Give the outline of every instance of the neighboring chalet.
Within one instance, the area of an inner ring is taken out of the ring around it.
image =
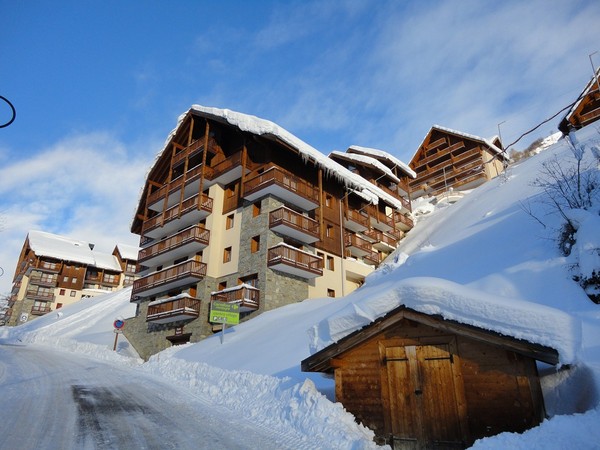
[[[10,325],[18,325],[84,298],[98,295],[119,289],[133,282],[135,271],[138,248],[118,243],[112,254],[98,252],[94,250],[94,244],[40,231],[30,231],[25,241],[16,267],[11,294],[9,298],[9,309],[4,322]]]
[[[558,352],[553,349],[486,330],[401,306],[301,362],[302,371],[332,373],[335,378],[335,398],[363,424],[375,432],[377,442],[389,444],[393,449],[455,449],[470,446],[477,439],[507,431],[522,432],[539,424],[546,416],[536,363],[536,359],[553,365],[558,362]]]
[[[558,126],[559,130],[565,135],[569,134],[573,130],[578,130],[600,119],[600,67],[593,76],[579,96],[577,100],[569,110]]]
[[[503,172],[508,162],[508,155],[502,149],[502,145],[498,137],[487,140],[480,137],[445,128],[434,124],[419,147],[409,164],[410,168],[416,172],[416,178],[409,181],[411,192],[411,198],[415,199],[427,194],[434,196],[453,190],[458,191],[472,189],[480,185]]]
[[[402,234],[412,227],[407,190],[400,188],[391,190],[350,171],[272,122],[232,111],[195,105],[182,116],[148,174],[131,230],[140,236],[139,279],[133,284],[132,301],[138,305],[136,317],[128,321],[125,333],[140,355],[146,358],[173,343],[197,342],[221,328],[208,322],[210,301],[217,300],[239,304],[243,320],[255,314],[309,298],[343,296],[360,286],[366,277],[396,245]],[[382,159],[392,157],[380,151]]]

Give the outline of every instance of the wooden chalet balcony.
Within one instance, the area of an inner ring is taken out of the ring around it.
[[[145,221],[142,227],[142,231],[145,237],[156,238],[172,234],[179,229],[191,224],[197,223],[212,213],[213,203],[213,199],[205,195],[196,194],[183,202],[170,208],[162,214],[156,216]]]
[[[149,302],[146,322],[162,324],[185,320],[192,320],[198,318],[201,305],[201,300],[187,296],[177,296],[166,299]]]
[[[138,257],[138,261],[146,266],[156,266],[165,261],[170,260],[175,260],[186,255],[194,254],[208,246],[210,237],[210,231],[197,224],[178,233],[139,251]]]
[[[319,240],[319,225],[317,221],[309,217],[303,215],[284,206],[283,206],[269,213],[269,225],[270,229],[279,233],[293,238],[301,242],[309,244],[313,243]]]
[[[51,307],[48,303],[43,305],[36,305],[32,306],[31,313],[33,315],[43,315],[48,313],[51,312]]]
[[[243,169],[241,163],[242,153],[241,149],[227,158],[206,168],[205,173],[205,184],[207,187],[216,183],[222,185],[226,185],[242,177]],[[246,168],[246,173],[248,173],[250,169]]]
[[[345,220],[344,227],[354,232],[363,232],[369,228],[369,219],[366,213],[352,208],[348,208],[345,212]]]
[[[240,308],[240,312],[245,312],[257,310],[259,307],[260,290],[248,284],[242,284],[237,286],[219,291],[211,293],[211,301],[219,301],[238,304]]]
[[[372,244],[367,240],[363,238],[356,234],[350,233],[346,233],[344,241],[346,250],[349,255],[356,257],[362,257],[372,252]]]
[[[48,301],[53,301],[55,297],[53,292],[38,292],[37,290],[33,289],[29,290],[29,288],[26,292],[26,298],[31,300]]]
[[[307,211],[313,210],[319,206],[318,190],[315,186],[296,176],[287,172],[276,166],[272,166],[263,172],[247,180],[244,185],[244,191],[243,196],[246,200],[253,201],[270,194],[275,196],[290,204],[295,205],[301,209]]]
[[[384,233],[378,230],[373,229],[364,233],[367,238],[372,241],[372,245],[375,249],[389,252],[393,250],[397,247],[398,243],[398,239],[394,237]]]
[[[600,116],[600,108],[595,109],[581,115],[579,119],[581,126],[585,126],[593,122],[599,118]]]
[[[389,232],[395,228],[394,222],[392,217],[388,216],[382,212],[379,211],[375,205],[372,205],[370,211],[370,223],[371,227],[375,228],[381,231]]]
[[[39,260],[35,267],[36,270],[39,270],[47,272],[57,273],[61,270],[62,266],[62,263],[58,262],[40,261]]]
[[[282,243],[268,249],[267,266],[272,269],[291,274],[307,279],[311,279],[323,275],[322,266],[322,258],[313,254],[294,248]]]
[[[165,198],[166,196],[166,207],[169,208],[179,203],[181,196],[181,189],[184,185],[184,199],[199,191],[200,179],[203,166],[199,165],[192,168],[186,172],[185,176],[182,175],[161,187],[149,195],[147,201],[147,205],[150,210],[161,212],[165,205]]]
[[[56,286],[57,282],[57,275],[51,275],[50,277],[41,275],[42,273],[36,271],[32,272],[29,278],[29,283],[34,284],[40,286],[52,287]],[[46,275],[48,274],[43,274]]]
[[[206,264],[194,260],[190,260],[180,264],[158,271],[134,281],[132,291],[132,296],[146,297],[183,286],[196,283],[206,276]]]
[[[172,168],[183,162],[186,158],[190,158],[198,154],[203,151],[204,147],[204,138],[201,138],[191,143],[191,144],[174,155],[171,162]],[[210,148],[210,142],[209,145]]]
[[[411,211],[411,207],[410,203],[407,199],[388,187],[383,184],[377,183],[377,186],[385,192],[396,199],[401,202],[403,208],[409,211]],[[409,184],[405,183],[405,188],[404,195],[408,195],[408,185]]]
[[[379,265],[380,261],[380,256],[378,252],[376,251],[372,251],[363,257],[363,262],[370,265],[375,265],[375,266]]]
[[[393,218],[395,223],[395,227],[403,231],[408,231],[414,227],[414,223],[411,218],[401,213],[402,212],[395,211],[393,214]],[[393,233],[393,230],[390,230],[389,233]]]

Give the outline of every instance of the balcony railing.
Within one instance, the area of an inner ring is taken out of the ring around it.
[[[43,315],[48,313],[52,311],[50,305],[34,305],[31,310],[31,314],[34,315]]]
[[[56,285],[57,281],[57,276],[55,275],[49,277],[45,276],[44,276],[38,272],[39,273],[32,273],[29,279],[29,283],[34,284],[41,286],[45,286],[52,287]]]
[[[394,222],[393,218],[378,210],[376,205],[372,205],[370,212],[371,226],[379,230],[384,231],[389,231],[395,228],[394,226]]]
[[[319,240],[319,225],[317,221],[307,216],[303,215],[284,206],[283,206],[269,213],[269,225],[272,230],[306,243],[313,243]]]
[[[355,234],[351,233],[346,233],[344,240],[346,250],[353,256],[362,257],[371,252],[372,250],[372,244],[365,239]]]
[[[346,220],[345,227],[355,232],[361,232],[367,230],[369,226],[369,220],[368,216],[364,213],[356,209],[348,208],[345,212]]]
[[[375,251],[370,251],[367,255],[363,256],[363,262],[370,265],[378,265],[380,262],[380,257],[379,253]]]
[[[161,291],[170,289],[197,281],[205,277],[207,268],[206,264],[194,260],[190,260],[185,262],[156,272],[134,281],[132,291],[132,295],[148,296]]]
[[[178,153],[173,156],[172,162],[172,166],[175,166],[182,161],[187,157],[191,157],[196,154],[202,151],[204,147],[204,139],[202,138],[193,142],[187,147]]]
[[[396,210],[393,214],[393,218],[396,225],[396,228],[398,228],[403,231],[407,231],[413,228],[414,224],[413,220],[409,217],[397,211]]]
[[[272,166],[265,171],[247,180],[244,186],[244,198],[253,201],[264,195],[272,194],[299,207],[304,210],[311,210],[315,208],[319,205],[318,194],[318,189],[314,186],[306,181],[276,166]]]
[[[53,301],[55,297],[54,298],[54,293],[53,291],[49,292],[41,291],[41,292],[34,289],[28,289],[26,292],[26,298],[34,300],[47,301]]]
[[[200,195],[197,194],[180,203],[170,208],[164,212],[164,219],[162,213],[152,218],[145,221],[143,225],[143,233],[146,234],[151,231],[158,229],[159,227],[163,227],[170,222],[174,221],[194,211],[201,211],[204,217],[212,212],[213,204],[213,199],[204,194],[202,196],[202,200],[200,203]]]
[[[396,248],[398,243],[398,239],[394,237],[388,235],[380,231],[376,230],[371,230],[364,233],[369,239],[373,240],[373,247],[380,250],[386,250]]]
[[[189,244],[197,243],[194,249],[198,247],[205,248],[209,243],[210,231],[198,225],[196,225],[172,236],[151,246],[140,250],[138,256],[138,262],[148,265],[148,261],[156,258],[161,255],[172,253],[179,249],[185,248]],[[171,259],[176,259],[176,255]]]
[[[291,247],[285,244],[279,244],[268,250],[267,264],[270,268],[295,275],[304,278],[314,278],[323,274],[322,267],[322,258],[313,254]]]
[[[199,299],[193,298],[189,296],[178,296],[169,299],[152,302],[148,305],[148,309],[146,321],[156,323],[167,323],[184,320],[191,320],[197,318],[199,315],[201,303]]]
[[[36,267],[37,270],[41,270],[51,272],[59,272],[61,268],[61,263],[59,262],[39,261]]]
[[[248,284],[242,284],[237,286],[219,291],[211,293],[211,301],[219,301],[239,304],[241,312],[256,310],[259,308],[259,304],[260,290]]]
[[[163,199],[168,193],[171,197],[174,192],[180,189],[184,183],[184,176],[182,175],[161,187],[149,195],[147,203],[148,205],[152,205]],[[201,164],[190,169],[186,172],[185,181],[186,186],[198,180],[201,174],[202,168]],[[162,211],[162,204],[158,207],[152,209]],[[169,202],[172,203],[173,199]]]

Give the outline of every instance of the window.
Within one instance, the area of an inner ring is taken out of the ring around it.
[[[331,289],[327,289],[327,296],[330,297],[335,297],[335,290]]]
[[[330,194],[326,194],[325,199],[325,204],[327,207],[332,208],[333,206],[333,199],[331,195]]]
[[[69,281],[69,277],[68,276],[64,276],[63,278],[63,282],[65,282],[65,283]]]
[[[333,271],[334,269],[334,260],[333,256],[329,256],[329,254],[326,259],[326,268],[329,270]]]
[[[63,303],[57,303],[56,305],[56,309],[60,309],[63,305]]]
[[[331,225],[327,225],[326,228],[326,237],[328,238],[332,238],[333,236],[333,226]]]
[[[129,272],[135,272],[136,270],[136,264],[134,263],[127,263],[126,267],[126,271]]]
[[[103,278],[104,282],[110,283],[114,283],[117,282],[117,275],[113,274],[105,273]]]
[[[317,252],[317,255],[320,259],[319,268],[323,268],[324,263],[325,259],[325,255],[323,253],[319,252]]]
[[[234,225],[234,214],[231,214],[226,217],[226,229],[231,229]]]
[[[261,211],[261,203],[259,202],[257,202],[253,204],[253,217],[260,215]]]
[[[76,293],[76,291],[72,290],[70,292],[70,297],[75,297]]]
[[[260,236],[255,236],[251,238],[251,253],[255,253],[259,251],[260,247]]]
[[[75,284],[76,282],[77,284],[77,278],[76,277],[72,277],[72,281],[71,282]]]
[[[223,260],[224,263],[229,262],[231,261],[232,251],[232,247],[228,247],[224,249]]]
[[[238,278],[239,284],[246,284],[256,288],[258,288],[258,274],[253,274],[245,277]]]
[[[218,285],[218,291],[221,291],[227,288],[227,283],[225,280],[224,282],[220,282]]]
[[[59,294],[60,295],[65,295],[66,292],[65,289],[60,289]]]

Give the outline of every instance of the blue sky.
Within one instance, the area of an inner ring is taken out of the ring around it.
[[[0,131],[0,265],[6,272],[0,279],[0,293],[8,292],[19,251],[29,230],[38,229],[94,242],[100,250],[110,252],[116,242],[136,244],[138,239],[128,230],[146,173],[179,116],[193,104],[228,108],[272,120],[325,154],[354,145],[385,149],[407,163],[433,123],[484,137],[498,134],[498,123],[506,144],[574,100],[592,75],[589,55],[600,50],[600,4],[596,1],[558,0],[503,1],[469,0],[438,1],[334,0],[308,1],[58,1],[0,1],[0,95],[8,98],[17,108],[16,122]],[[554,132],[558,118],[516,146],[523,149],[531,140]],[[0,103],[0,123],[9,119],[9,107]],[[591,58],[597,68],[600,63],[600,52]]]

